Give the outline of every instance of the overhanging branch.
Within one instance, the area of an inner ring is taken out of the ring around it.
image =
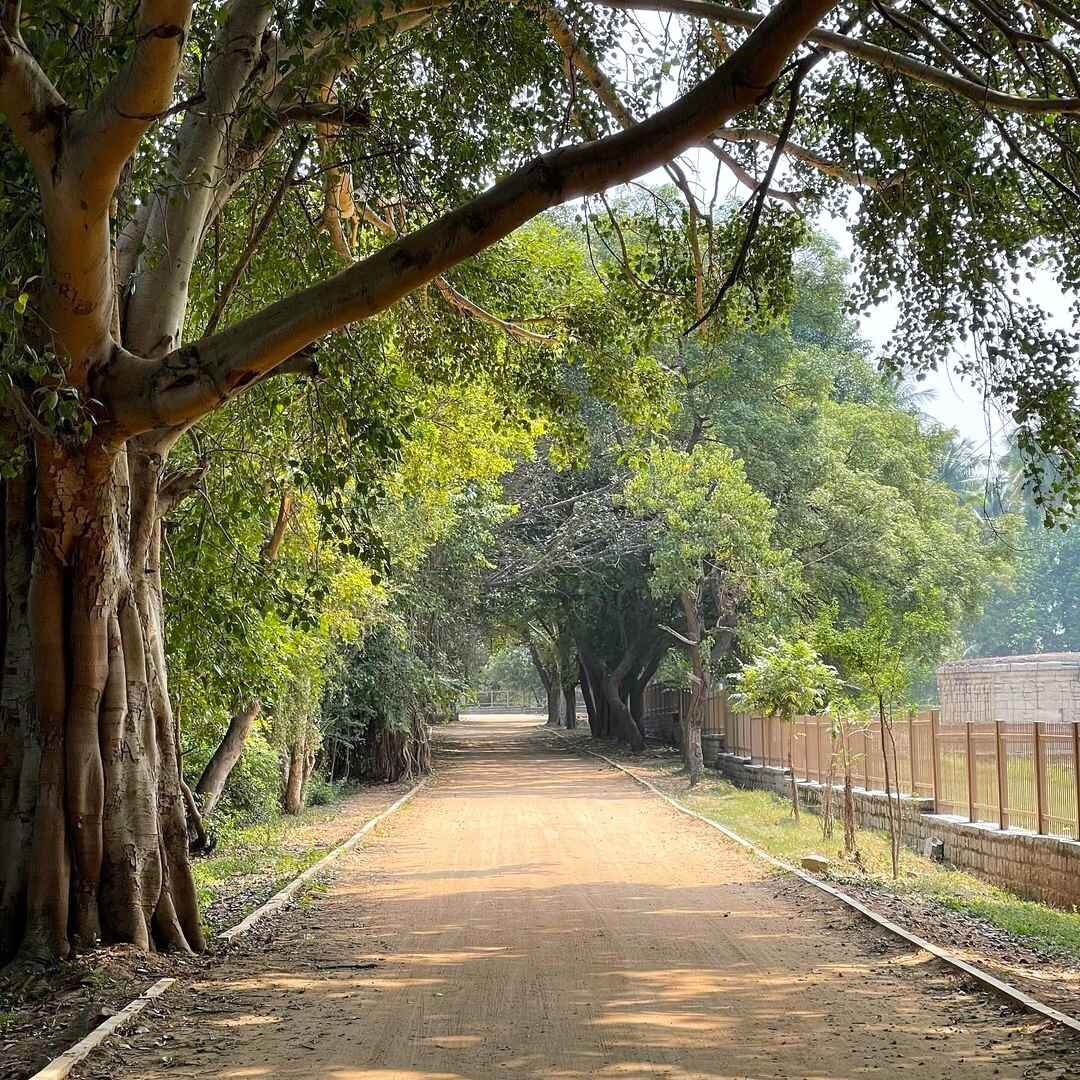
[[[184,50],[192,8],[192,0],[143,0],[140,6],[135,43],[128,61],[95,102],[72,125],[72,144],[76,149],[88,195],[99,202],[110,200],[121,169],[150,125],[165,115],[172,102],[175,83]]]
[[[732,117],[767,96],[787,59],[834,5],[835,0],[781,0],[719,70],[673,104],[628,129],[597,141],[556,149],[527,164],[474,199],[419,230],[396,240],[357,264],[210,337],[151,361],[119,352],[101,380],[100,393],[120,431],[131,433],[191,419],[210,411],[307,344],[347,324],[371,317],[457,264],[481,252],[550,207],[622,183],[662,165],[709,136]]]
[[[967,99],[983,107],[1018,113],[1041,115],[1052,113],[1080,114],[1080,98],[1027,97],[1005,93],[878,45],[828,30],[816,29],[807,35],[806,40],[831,51],[858,57],[884,70],[892,71]],[[752,30],[761,24],[763,17],[758,13],[717,3],[712,0],[590,0],[601,6],[623,10],[665,11],[719,22]]]

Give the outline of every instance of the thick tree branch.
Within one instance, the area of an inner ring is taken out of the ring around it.
[[[282,107],[274,117],[280,124],[297,123],[324,123],[336,126],[367,128],[371,126],[371,116],[369,103],[350,105],[338,102],[310,101],[302,101]]]
[[[85,198],[104,204],[110,200],[121,170],[149,126],[164,115],[172,103],[175,83],[184,50],[192,8],[192,0],[142,0],[136,30],[136,39],[129,61],[86,112],[79,115],[72,122],[73,149]]]
[[[630,109],[625,106],[617,90],[595,61],[583,48],[570,27],[559,13],[549,6],[544,6],[543,16],[550,33],[570,63],[584,76],[608,111],[620,126],[625,129],[633,125],[636,119]],[[759,187],[756,180],[730,155],[708,138],[700,143],[733,173],[738,181],[754,191]],[[691,213],[696,216],[696,202],[680,170],[675,166],[669,173],[686,200]],[[793,210],[798,210],[798,197],[792,193],[770,188],[769,195],[786,204]],[[701,267],[698,259],[699,280]]]
[[[186,113],[167,167],[167,175],[185,180],[182,198],[172,193],[154,200],[143,243],[145,266],[128,310],[127,341],[130,347],[145,355],[162,355],[180,342],[187,308],[188,285],[211,199],[229,154],[228,139],[233,136],[231,118],[261,56],[260,43],[272,10],[271,0],[232,0],[214,42],[204,74],[206,106]]]
[[[343,325],[371,317],[457,264],[479,253],[548,208],[626,181],[668,162],[768,95],[786,60],[834,5],[835,0],[781,0],[719,70],[673,104],[631,128],[598,141],[557,149],[527,164],[474,199],[418,231],[400,239],[331,278],[283,300],[213,336],[152,361],[119,352],[95,388],[120,431],[138,431],[184,421],[206,413],[306,345]]]
[[[884,70],[892,71],[972,101],[983,107],[1036,115],[1055,113],[1080,114],[1080,97],[1059,98],[1018,96],[1002,92],[875,44],[828,30],[818,29],[808,35],[806,39],[830,51],[844,53],[864,60]],[[763,17],[758,13],[717,3],[712,0],[591,0],[601,6],[625,10],[667,11],[720,22],[753,30],[761,24]]]
[[[57,135],[65,124],[70,111],[62,97],[29,52],[18,30],[19,4],[6,0],[0,9],[0,112],[4,115],[17,143],[29,159],[41,185],[47,184],[56,163]]]
[[[166,477],[159,488],[157,506],[158,516],[164,518],[184,499],[198,490],[208,472],[210,464],[209,458],[203,458],[195,467],[179,470]]]
[[[551,345],[557,343],[555,337],[530,330],[514,320],[504,319],[488,311],[459,292],[444,277],[440,276],[434,279],[433,283],[449,305],[503,331],[509,336],[536,344]],[[365,204],[360,211],[362,218],[387,236],[394,237],[396,232],[393,226]]]

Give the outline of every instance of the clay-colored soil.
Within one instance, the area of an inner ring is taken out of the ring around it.
[[[1080,1041],[1005,1006],[800,882],[773,876],[706,826],[687,820],[607,766],[570,754],[532,719],[472,718],[444,731],[437,775],[428,788],[343,863],[328,891],[282,917],[271,936],[227,958],[198,984],[169,994],[160,1015],[143,1020],[141,1029],[87,1065],[83,1077],[316,1078],[416,1078],[652,1076],[685,1077],[877,1077],[967,1078],[1080,1076]]]

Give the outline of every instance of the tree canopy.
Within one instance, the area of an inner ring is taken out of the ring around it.
[[[1080,22],[1055,2],[895,6],[780,0],[761,12],[703,0],[403,0],[282,6],[261,0],[5,1],[0,6],[0,273],[4,536],[3,680],[0,692],[0,954],[36,962],[103,939],[180,951],[204,946],[187,850],[198,808],[183,761],[208,757],[213,732],[241,717],[281,745],[289,801],[301,798],[322,736],[341,749],[393,728],[397,741],[368,743],[356,759],[400,768],[471,664],[468,624],[537,626],[565,696],[576,667],[595,719],[638,743],[641,694],[666,655],[681,606],[659,589],[674,521],[666,511],[629,512],[636,462],[694,455],[743,474],[797,569],[774,612],[705,602],[712,664],[729,665],[753,634],[834,601],[840,621],[860,618],[859,580],[905,612],[921,597],[939,596],[947,626],[977,611],[995,554],[978,516],[935,478],[949,440],[903,406],[892,381],[871,370],[846,310],[897,295],[901,314],[889,360],[897,373],[953,361],[1012,414],[1035,506],[1050,520],[1069,516],[1079,487],[1073,334],[1053,326],[1022,281],[1032,269],[1070,290],[1077,277],[1074,123],[1080,104],[1075,68]],[[848,217],[856,252],[850,290],[808,225],[819,212]],[[372,671],[401,689],[372,727]],[[718,162],[715,176],[694,168],[688,152]],[[671,184],[625,185],[659,169]],[[743,206],[721,188],[731,182],[751,193]],[[526,585],[516,614],[506,596]]]

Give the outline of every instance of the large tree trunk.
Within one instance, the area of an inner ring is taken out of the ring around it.
[[[565,727],[569,730],[575,729],[577,724],[576,680],[571,677],[569,681],[564,681],[562,685],[564,721]]]
[[[594,693],[599,695],[608,718],[604,734],[614,734],[619,740],[628,744],[633,752],[640,753],[645,747],[643,735],[633,719],[624,699],[623,683],[634,662],[633,652],[628,651],[618,666],[610,673],[588,647],[578,642],[579,653],[589,674],[589,681]]]
[[[591,735],[595,738],[601,737],[601,720],[596,697],[593,687],[593,678],[584,661],[579,657],[578,667],[579,671],[579,678]]]
[[[561,717],[561,672],[558,659],[554,657],[550,663],[545,661],[535,643],[530,639],[529,644],[530,656],[534,667],[544,687],[546,699],[547,726],[559,726]]]
[[[619,740],[628,744],[633,753],[640,753],[645,747],[644,738],[630,711],[622,697],[621,689],[621,680],[617,672],[603,677],[602,682],[603,693],[614,722],[614,731]]]
[[[303,807],[306,765],[305,740],[299,735],[288,748],[285,764],[283,810],[286,814],[293,815],[299,814]]]
[[[644,738],[645,734],[645,688],[636,681],[630,688],[628,696],[628,707],[633,720]]]
[[[3,742],[20,750],[16,767],[5,752],[3,826],[6,842],[0,854],[0,913],[4,954],[39,963],[102,940],[166,949],[199,950],[204,946],[187,852],[188,840],[176,728],[167,690],[162,625],[159,494],[163,455],[153,441],[136,441],[123,450],[98,441],[75,448],[40,437],[34,447],[34,489],[21,480],[6,483]],[[33,658],[31,689],[27,643]]]
[[[224,790],[229,774],[241,756],[247,738],[261,710],[261,702],[256,700],[249,703],[231,718],[226,732],[214,753],[206,765],[195,787],[195,793],[202,798],[201,812],[205,818],[211,815]]]
[[[687,629],[688,651],[693,679],[689,706],[683,723],[684,753],[691,788],[700,781],[703,770],[702,734],[705,705],[709,687],[709,670],[704,656],[702,642],[703,631],[696,598],[687,592],[683,592],[681,599]]]

